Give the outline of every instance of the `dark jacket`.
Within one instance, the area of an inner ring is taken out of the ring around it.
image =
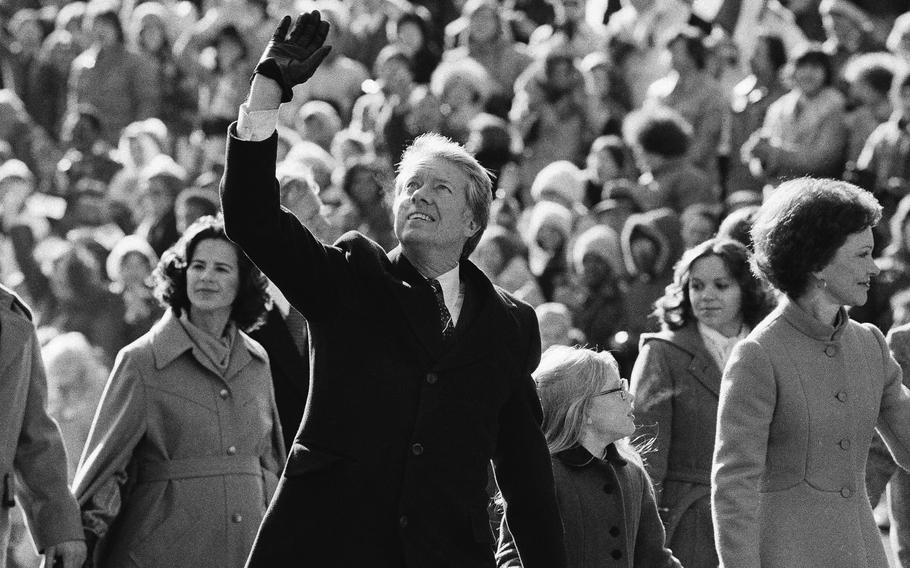
[[[307,357],[301,355],[278,308],[274,306],[267,314],[264,324],[249,333],[250,337],[262,345],[268,354],[273,385],[286,449],[291,447],[302,418],[307,399],[309,380],[309,362]]]
[[[658,515],[653,488],[647,475],[641,466],[623,459],[614,446],[609,445],[605,459],[597,459],[579,445],[554,455],[552,461],[559,505],[563,520],[569,568],[633,567],[644,568],[679,567],[679,563],[665,546],[664,528]],[[497,557],[498,567],[521,567],[522,563],[518,556],[508,525],[502,523]]]
[[[398,248],[389,253],[358,233],[348,233],[332,246],[321,244],[294,216],[281,208],[274,173],[278,136],[259,143],[235,139],[231,128],[222,196],[227,232],[308,320],[310,335],[310,384],[308,404],[275,499],[263,523],[248,565],[272,567],[311,558],[321,566],[494,567],[493,536],[487,520],[487,465],[492,458],[511,526],[529,566],[564,567],[562,536],[546,445],[539,426],[542,415],[531,373],[539,361],[539,335],[533,310],[495,287],[470,261],[460,264],[466,297],[453,339],[444,345],[433,291]]]

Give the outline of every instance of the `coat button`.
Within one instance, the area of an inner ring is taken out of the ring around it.
[[[437,382],[438,378],[436,374],[434,373],[428,373],[426,376],[426,382],[431,385],[435,384]]]
[[[603,487],[603,491],[607,494],[612,494],[614,489],[613,485],[609,483],[605,483]]]
[[[614,537],[618,537],[620,534],[620,529],[616,526],[610,527],[609,534]]]
[[[220,398],[222,399],[226,399],[228,398],[230,393],[227,389],[221,389],[219,393]]]
[[[839,445],[843,450],[847,450],[850,448],[851,444],[850,440],[845,438],[845,439],[840,440]]]
[[[837,353],[837,347],[834,345],[829,345],[824,350],[825,354],[829,357],[834,357]]]
[[[843,402],[847,402],[848,397],[847,393],[844,391],[840,391],[836,393],[836,397],[839,401]]]
[[[230,446],[229,448],[228,446],[226,453],[229,455],[235,455],[237,452],[237,450],[235,446]]]
[[[231,521],[234,523],[241,523],[243,519],[242,515],[238,513],[236,513],[231,516]]]
[[[611,555],[613,559],[617,560],[621,559],[623,555],[621,550],[615,549],[611,552]]]
[[[414,443],[411,447],[411,449],[412,453],[416,456],[422,455],[424,451],[424,447],[419,443]]]
[[[840,492],[843,498],[849,498],[852,494],[852,490],[849,488],[846,487],[842,488]]]
[[[408,517],[404,515],[401,515],[399,519],[399,525],[402,529],[403,528],[407,527],[408,523]]]

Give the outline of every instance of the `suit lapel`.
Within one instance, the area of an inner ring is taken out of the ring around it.
[[[433,359],[437,359],[444,349],[437,308],[433,292],[423,276],[419,274],[402,253],[400,246],[387,254],[392,266],[392,273],[397,278],[385,279],[386,285],[399,305],[400,309],[416,337]]]
[[[465,290],[465,297],[453,339],[446,345],[447,350],[439,362],[438,367],[442,369],[453,366],[467,364],[488,355],[491,348],[495,346],[495,338],[490,336],[486,331],[495,329],[500,330],[508,329],[510,325],[505,311],[493,297],[497,293],[489,281],[470,261],[462,261],[461,266],[461,276]]]

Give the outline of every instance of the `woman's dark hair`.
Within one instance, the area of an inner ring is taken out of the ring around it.
[[[787,50],[782,38],[779,35],[771,33],[762,33],[757,36],[757,41],[762,43],[766,46],[768,57],[774,69],[778,71],[786,65],[787,61]]]
[[[211,41],[211,45],[217,49],[222,41],[225,40],[232,42],[240,47],[240,54],[237,61],[243,61],[247,58],[248,52],[248,47],[246,41],[241,33],[235,26],[229,24],[222,27]],[[227,71],[220,68],[220,63],[216,57],[215,65],[218,72]]]
[[[830,263],[849,235],[860,232],[877,224],[882,217],[882,209],[871,193],[845,181],[804,177],[785,182],[779,186],[762,206],[754,222],[751,234],[754,250],[753,271],[766,279],[777,289],[796,299],[806,292],[812,273],[821,270]]]
[[[807,46],[801,51],[794,55],[792,62],[794,69],[804,65],[810,65],[820,67],[824,70],[824,86],[832,86],[834,79],[834,65],[830,56],[821,46],[816,44]]]
[[[387,197],[387,189],[394,185],[394,177],[392,173],[385,170],[375,159],[363,158],[352,162],[344,170],[341,181],[341,188],[347,197],[354,203],[358,210],[364,207],[374,207],[380,203],[384,203]],[[375,202],[369,203],[360,203],[358,197],[354,195],[352,189],[358,175],[363,172],[368,173],[376,186]]]
[[[771,304],[770,296],[760,280],[754,276],[750,270],[750,254],[747,248],[741,243],[732,239],[715,237],[699,244],[685,252],[674,268],[674,280],[666,287],[664,295],[655,302],[654,314],[665,329],[678,330],[695,319],[689,293],[690,274],[692,265],[699,259],[715,256],[721,259],[726,268],[741,290],[741,311],[744,323],[753,328],[770,310]]]
[[[101,264],[95,253],[83,243],[68,243],[66,247],[53,261],[53,269],[61,274],[74,299],[82,301],[98,296],[105,288]]]
[[[164,253],[153,274],[155,282],[155,294],[162,306],[171,308],[177,316],[190,307],[187,291],[186,272],[198,244],[204,240],[211,239],[222,240],[231,244],[237,252],[239,281],[237,296],[232,307],[231,318],[241,330],[249,331],[261,324],[270,304],[270,297],[267,290],[268,282],[266,278],[237,246],[226,237],[223,219],[220,214],[218,217],[206,216],[200,218],[190,225],[178,241]]]
[[[680,114],[674,110],[667,107],[655,107],[631,112],[625,119],[623,125],[623,138],[632,146],[637,145],[646,152],[669,158],[679,157],[685,155],[689,148],[691,142],[692,128]]]
[[[698,70],[704,70],[706,66],[708,53],[704,41],[704,36],[700,30],[693,26],[685,26],[672,36],[667,45],[669,46],[678,41],[683,42],[686,52],[693,61]]]

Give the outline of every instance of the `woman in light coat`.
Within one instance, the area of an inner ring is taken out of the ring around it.
[[[263,316],[268,300],[265,278],[227,237],[221,220],[205,216],[189,227],[180,241],[162,257],[156,272],[158,298],[170,308],[149,332],[120,352],[99,405],[74,481],[74,490],[80,505],[87,538],[94,546],[94,565],[101,567],[139,566],[143,567],[242,568],[280,473],[285,457],[267,357],[263,348],[240,330],[252,327]]]
[[[718,402],[722,371],[733,347],[767,314],[769,303],[763,285],[749,271],[749,251],[742,244],[727,238],[715,238],[704,242],[687,251],[675,268],[674,281],[656,304],[655,314],[662,324],[662,332],[643,334],[640,351],[631,374],[631,386],[636,402],[636,416],[643,436],[653,436],[652,451],[648,453],[646,467],[657,489],[658,501],[667,531],[667,542],[686,568],[716,567],[718,562],[714,544],[710,504],[710,480]]]
[[[782,294],[778,307],[735,347],[722,379],[712,477],[712,511],[721,566],[741,568],[777,568],[819,566],[830,568],[886,568],[888,563],[865,490],[865,467],[874,429],[880,433],[900,466],[910,467],[910,392],[901,383],[901,372],[878,328],[850,320],[844,307],[864,304],[871,280],[879,271],[872,259],[872,227],[880,220],[881,208],[871,194],[841,180],[799,178],[780,185],[762,207],[753,225],[754,267]]]

